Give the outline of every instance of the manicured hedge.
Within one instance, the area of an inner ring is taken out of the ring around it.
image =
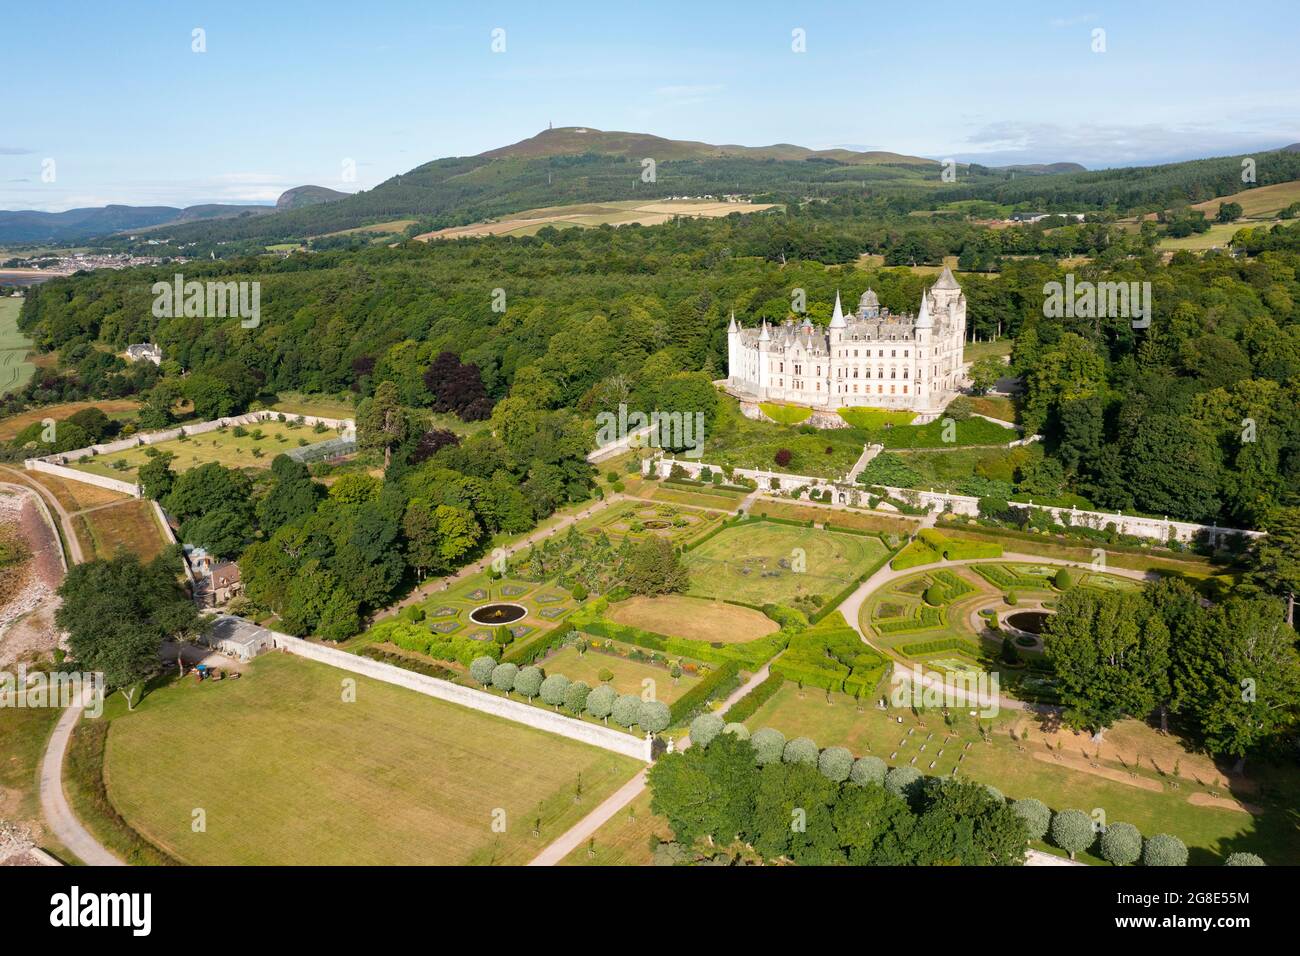
[[[574,627],[566,621],[546,630],[514,642],[508,646],[501,656],[501,661],[515,663],[521,666],[532,663],[552,650],[559,647],[565,637]]]
[[[771,673],[768,677],[754,688],[727,711],[726,716],[731,722],[742,722],[748,719],[785,684],[785,677],[778,673]]]
[[[895,650],[909,657],[916,657],[921,655],[946,651],[960,651],[972,657],[976,656],[980,653],[980,649],[972,643],[960,638],[946,638],[935,640],[895,646]]]
[[[712,669],[682,695],[670,705],[670,719],[673,724],[681,723],[691,717],[713,696],[715,691],[729,681],[735,680],[739,672],[738,664],[728,661]]]

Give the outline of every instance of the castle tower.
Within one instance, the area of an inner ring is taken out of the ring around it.
[[[831,320],[828,327],[830,344],[835,345],[842,343],[844,333],[847,326],[846,320],[842,310],[840,296],[837,290],[833,313]]]

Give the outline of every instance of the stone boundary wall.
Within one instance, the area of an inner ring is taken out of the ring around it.
[[[293,654],[470,708],[646,762],[651,762],[651,742],[632,734],[572,718],[550,710],[476,690],[270,630],[272,646]]]
[[[196,436],[231,426],[255,424],[284,417],[285,421],[297,421],[312,427],[319,423],[329,428],[342,429],[342,434],[335,441],[355,441],[355,422],[349,419],[334,419],[294,414],[265,409],[238,415],[164,430],[135,435],[116,441],[25,460],[24,467],[28,470],[45,472],[67,480],[78,481],[139,498],[142,494],[137,484],[105,476],[96,475],[66,466],[70,462],[76,462],[88,457],[104,455],[173,440],[182,436]]]
[[[1118,533],[1165,542],[1172,538],[1187,544],[1204,534],[1214,545],[1227,537],[1236,536],[1254,539],[1264,536],[1265,532],[1230,528],[1173,520],[1084,510],[1032,504],[1011,502],[1014,507],[1026,507],[1050,513],[1057,523],[1102,530],[1112,523]],[[979,514],[977,497],[929,491],[881,486],[890,496],[918,506],[973,517]],[[761,491],[770,490],[770,480],[776,478],[782,492],[805,488],[832,489],[840,501],[842,493],[853,491],[862,492],[866,489],[814,477],[737,468],[731,474],[757,481]],[[655,472],[661,478],[668,477],[674,465],[680,466],[694,479],[707,464],[702,462],[660,458],[645,462],[645,473]],[[709,466],[716,472],[720,467]]]
[[[66,480],[77,481],[136,497],[140,497],[141,493],[137,484],[127,482],[122,480],[94,474],[54,463],[46,459],[26,459],[23,464],[26,470],[42,472],[56,476]]]

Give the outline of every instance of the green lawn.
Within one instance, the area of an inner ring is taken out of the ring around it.
[[[1059,762],[1046,747],[1042,718],[1006,710],[992,722],[991,742],[981,741],[972,719],[957,711],[949,728],[939,713],[928,712],[919,719],[907,710],[879,710],[869,701],[859,710],[849,696],[814,690],[802,692],[788,682],[745,723],[752,729],[773,726],[790,737],[809,736],[821,747],[842,745],[857,755],[874,754],[891,766],[913,765],[926,774],[946,777],[958,766],[960,775],[995,786],[1010,798],[1036,797],[1055,809],[1103,809],[1109,822],[1128,821],[1148,835],[1166,831],[1188,843],[1192,864],[1218,864],[1227,853],[1239,850],[1259,853],[1270,865],[1300,863],[1300,817],[1287,794],[1295,792],[1300,774],[1294,767],[1258,767],[1240,792],[1210,780],[1216,774],[1209,761],[1181,749],[1174,738],[1165,738],[1136,721],[1126,721],[1109,732],[1098,767],[1122,778],[1116,781],[1092,772],[1081,750],[1095,751],[1086,735],[1054,734],[1066,746]],[[1257,814],[1190,804],[1189,795],[1237,796],[1262,811]],[[1141,757],[1136,784],[1117,757],[1116,745]],[[1013,724],[1030,732],[1029,741],[1012,741],[1009,731]],[[1153,758],[1164,772],[1150,769]],[[1172,773],[1176,760],[1180,765],[1178,777]]]
[[[138,446],[115,453],[90,457],[75,463],[74,467],[91,473],[133,482],[139,467],[149,460],[146,449],[173,453],[172,469],[178,473],[212,461],[231,468],[268,468],[278,454],[300,447],[300,442],[309,445],[336,438],[338,434],[332,429],[317,433],[312,427],[272,421],[243,426],[247,434],[237,437],[231,427],[185,438],[156,443],[151,446]],[[125,468],[114,467],[118,461],[125,462]]]
[[[691,574],[690,594],[734,600],[757,605],[768,603],[790,604],[797,596],[820,594],[828,598],[836,594],[887,552],[883,543],[874,536],[840,533],[758,520],[752,520],[720,532],[687,554],[686,562]],[[801,562],[804,570],[796,570]]]
[[[863,407],[839,408],[838,415],[852,427],[869,431],[882,429],[886,426],[909,425],[917,415],[912,412]]]
[[[0,396],[22,387],[31,379],[36,367],[25,360],[32,346],[31,340],[17,329],[17,320],[24,299],[0,295]]]
[[[652,698],[670,705],[698,682],[699,677],[684,673],[675,683],[667,668],[592,650],[580,655],[575,647],[569,646],[539,662],[548,674],[561,674],[573,681],[582,681],[594,688],[602,683],[599,676],[602,670],[609,670],[614,676],[608,683],[621,694],[634,694],[641,698],[648,687],[653,686],[654,693]]]
[[[254,661],[241,680],[199,684],[186,680],[152,692],[131,715],[115,708],[104,767],[110,798],[121,815],[142,834],[185,862],[204,865],[444,865],[525,863],[633,775],[640,765],[631,759],[300,658],[272,654]],[[356,701],[342,702],[343,679],[356,678]],[[196,808],[206,814],[206,832],[194,832],[191,825]],[[504,832],[494,832],[493,821],[504,811]],[[540,836],[532,834],[540,816]]]
[[[809,418],[813,412],[810,408],[798,406],[774,403],[761,403],[759,407],[770,418],[777,423],[787,425],[799,424]]]

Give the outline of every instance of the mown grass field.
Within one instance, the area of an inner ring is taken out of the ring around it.
[[[133,482],[138,468],[149,460],[146,448],[173,454],[172,469],[179,473],[203,464],[214,462],[230,468],[269,468],[276,455],[306,445],[314,444],[338,437],[332,429],[317,433],[312,427],[270,421],[244,426],[247,434],[236,437],[233,427],[185,438],[156,443],[151,446],[138,446],[122,451],[83,459],[72,466],[87,472]],[[124,462],[126,467],[116,467],[115,462]],[[255,437],[254,432],[261,432],[261,437]]]
[[[32,341],[18,330],[17,321],[23,299],[10,296],[0,296],[0,395],[21,388],[30,380],[36,367],[26,360]]]
[[[116,707],[107,744],[105,779],[113,806],[144,836],[187,863],[213,865],[444,865],[525,863],[638,771],[637,761],[392,686],[287,655],[268,655],[253,662],[241,680],[216,683],[177,682],[149,694],[133,714]],[[342,701],[342,681],[356,677],[356,702]],[[191,825],[196,807],[206,814],[206,832],[195,833]],[[504,832],[493,832],[494,814],[505,823]]]
[[[1270,216],[1300,200],[1300,180],[1254,187],[1226,196],[1196,204],[1190,207],[1204,212],[1207,218],[1213,219],[1217,215],[1220,203],[1235,202],[1241,204],[1244,217],[1256,218]],[[1234,228],[1242,228],[1247,224],[1237,223]]]
[[[139,402],[126,399],[104,399],[91,401],[63,403],[27,410],[0,420],[0,441],[9,441],[34,422],[39,422],[46,418],[52,418],[58,421],[64,420],[78,411],[91,407],[97,407],[111,419],[120,421],[131,417],[140,406]]]
[[[605,615],[614,622],[662,634],[716,643],[742,643],[757,639],[778,630],[778,625],[759,611],[727,603],[677,595],[654,597],[639,596],[611,604]]]
[[[690,594],[735,600],[757,605],[769,603],[790,604],[797,596],[815,594],[834,595],[886,553],[880,539],[862,535],[837,533],[770,522],[754,521],[727,528],[688,553],[685,561],[691,574]]]
[[[1300,772],[1293,766],[1257,766],[1244,780],[1230,784],[1213,762],[1182,747],[1176,737],[1164,737],[1138,721],[1125,721],[1108,731],[1099,752],[1088,735],[1059,730],[1042,716],[1004,710],[992,723],[991,742],[984,743],[966,712],[955,712],[951,727],[933,710],[918,717],[904,709],[879,710],[868,702],[859,710],[851,697],[814,690],[802,692],[788,682],[746,722],[751,729],[772,726],[789,736],[808,736],[824,747],[841,744],[857,755],[874,754],[891,766],[914,765],[925,774],[948,777],[956,767],[961,776],[995,786],[1009,798],[1036,797],[1055,809],[1103,809],[1109,822],[1129,821],[1147,835],[1170,833],[1185,841],[1191,850],[1190,864],[1219,864],[1228,852],[1253,851],[1273,865],[1300,863],[1300,815],[1287,795],[1300,783]],[[1228,805],[1240,800],[1259,812],[1193,804],[1189,797],[1214,800],[1213,793]],[[1020,740],[1010,738],[1013,725]]]
[[[420,240],[462,238],[489,235],[533,235],[543,227],[568,228],[590,228],[602,225],[622,225],[634,223],[646,226],[661,224],[679,216],[689,218],[717,218],[732,214],[757,212],[772,208],[771,204],[735,203],[701,200],[621,200],[616,201],[547,207],[529,210],[495,220],[487,220],[466,226],[451,227],[416,236]]]
[[[1231,223],[1212,223],[1206,232],[1178,238],[1165,236],[1158,241],[1157,248],[1164,250],[1204,251],[1213,248],[1227,248],[1233,236],[1240,230],[1257,224],[1239,221]],[[1217,200],[1214,209],[1217,213]]]

